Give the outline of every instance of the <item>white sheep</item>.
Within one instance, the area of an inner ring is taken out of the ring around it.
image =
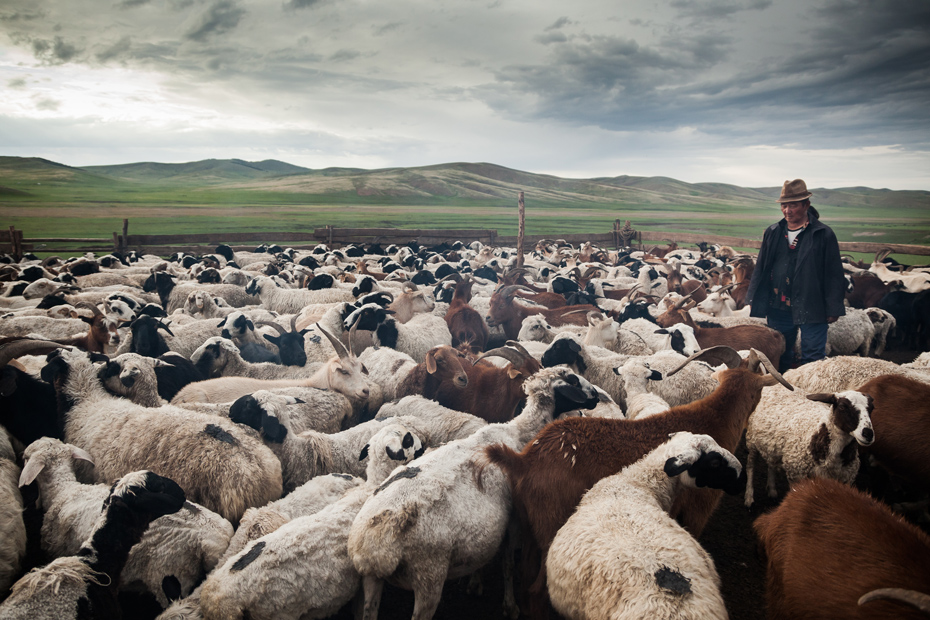
[[[21,472],[16,462],[16,457],[7,431],[0,425],[0,596],[4,596],[14,579],[19,574],[21,562],[26,553],[27,538],[23,515],[23,500],[18,487]]]
[[[436,346],[452,344],[452,337],[444,318],[431,314],[417,314],[406,323],[401,323],[393,318],[382,308],[374,304],[367,304],[361,308],[353,328],[372,332],[372,339],[375,345],[390,347],[408,354],[418,363],[423,362],[429,350]]]
[[[549,344],[560,333],[564,331],[570,331],[581,337],[590,332],[588,327],[576,325],[564,325],[556,327],[551,326],[543,315],[539,314],[530,315],[523,319],[517,338],[518,341],[530,341],[541,342]],[[604,346],[602,343],[596,346]]]
[[[409,395],[381,407],[375,419],[379,421],[389,422],[395,419],[401,422],[420,437],[425,446],[434,447],[459,439],[470,436],[488,424],[486,420],[470,414],[450,409],[422,396],[416,395]]]
[[[306,306],[312,304],[344,302],[350,302],[355,300],[350,289],[334,288],[315,290],[282,288],[273,280],[266,276],[257,276],[246,286],[245,291],[250,294],[259,296],[263,308],[283,314],[297,314]]]
[[[228,521],[210,510],[187,501],[181,511],[155,519],[141,539],[129,552],[129,558],[122,574],[121,588],[130,587],[140,581],[164,608],[171,600],[187,595],[217,564],[233,536],[233,527]],[[109,492],[109,486],[105,484],[86,485],[77,481],[72,462],[73,458],[94,462],[86,451],[52,438],[44,437],[30,444],[24,452],[25,465],[19,482],[21,486],[37,481],[44,513],[41,541],[43,550],[52,558],[76,554],[84,540],[90,536]]]
[[[588,313],[588,321],[589,325],[583,341],[585,345],[592,345],[602,347],[620,353],[630,355],[649,355],[655,351],[638,333],[623,328],[614,320],[599,313]]]
[[[739,491],[741,466],[735,457],[716,443],[710,436],[679,432],[637,462],[598,482],[585,494],[574,513],[558,531],[548,551],[545,561],[549,595],[555,609],[568,619],[607,618],[618,620],[724,619],[728,617],[720,589],[720,580],[711,557],[692,536],[668,514],[674,500],[685,487],[725,488],[730,493]]]
[[[642,418],[661,413],[670,409],[669,405],[664,399],[648,390],[648,381],[660,381],[664,378],[662,373],[650,367],[648,362],[640,358],[633,358],[614,370],[623,380],[627,406],[626,413],[626,419],[633,419]]]
[[[906,368],[892,362],[879,359],[853,356],[836,356],[808,363],[788,371],[783,375],[788,382],[811,393],[833,393],[854,389],[880,375],[889,374],[903,375],[915,380],[930,383],[930,373],[916,368]]]
[[[115,483],[105,501],[102,513],[94,524],[92,533],[82,544],[78,554],[55,559],[49,564],[28,573],[13,585],[10,596],[0,605],[0,618],[7,620],[59,620],[85,618],[100,618],[118,616],[117,587],[128,556],[127,550],[139,541],[151,521],[180,510],[185,503],[184,491],[171,480],[148,471],[130,472]]]
[[[204,340],[190,355],[190,359],[204,375],[212,378],[227,377],[247,377],[260,380],[283,379],[307,379],[321,367],[318,363],[305,366],[287,366],[272,362],[251,362],[244,359],[239,349],[232,340],[221,336],[212,336]]]
[[[145,407],[158,407],[167,404],[165,400],[161,398],[158,392],[158,383],[155,368],[172,366],[170,364],[158,359],[140,355],[135,353],[124,353],[109,361],[101,376],[104,386],[113,394],[127,398],[133,402]]]
[[[847,307],[845,315],[840,317],[833,323],[828,325],[828,329],[826,349],[826,354],[834,356],[841,355],[859,355],[863,357],[869,357],[871,350],[871,344],[875,336],[875,327],[870,317],[866,311]],[[800,352],[800,338],[796,344],[796,351]]]
[[[890,312],[879,308],[872,307],[865,309],[873,325],[874,335],[872,342],[872,352],[874,356],[881,356],[885,349],[888,336],[894,332],[896,328],[896,320]]]
[[[473,572],[488,563],[495,555],[503,539],[510,513],[510,486],[504,473],[497,467],[484,465],[483,448],[492,443],[502,443],[518,450],[542,428],[571,405],[593,407],[597,402],[597,395],[590,383],[564,368],[542,370],[523,382],[528,401],[521,414],[506,423],[487,425],[468,437],[447,443],[393,474],[364,505],[352,525],[348,543],[350,557],[363,578],[365,601],[364,618],[376,618],[384,579],[415,592],[414,619],[431,618],[439,603],[444,582]]]
[[[905,368],[926,369],[930,369],[930,352],[924,352],[919,355],[911,362],[906,363],[901,366]]]
[[[753,477],[756,458],[761,455],[768,467],[767,490],[769,497],[777,498],[776,479],[779,471],[784,471],[790,484],[807,477],[829,477],[847,484],[853,484],[859,470],[858,445],[870,446],[875,438],[870,418],[872,407],[871,398],[859,392],[851,390],[832,394],[806,394],[797,387],[794,392],[764,387],[760,401],[749,419],[746,434],[747,457],[746,468],[748,481],[745,496],[745,505],[750,508],[754,502]]]
[[[208,577],[201,591],[201,609],[206,620],[236,620],[244,618],[309,619],[326,617],[335,613],[352,598],[358,589],[360,577],[347,553],[349,529],[358,511],[395,467],[411,460],[421,447],[419,440],[402,425],[390,424],[372,437],[364,452],[368,454],[368,479],[364,484],[349,490],[343,498],[312,515],[299,517],[251,543]]]
[[[640,318],[636,318],[623,321],[622,328],[638,335],[654,353],[663,350],[673,350],[686,357],[695,353],[701,349],[695,336],[693,328],[683,323],[676,324],[667,328],[663,328],[650,321]]]
[[[281,466],[274,454],[250,431],[229,421],[170,406],[147,408],[109,394],[99,381],[97,368],[84,352],[60,350],[50,356],[49,364],[42,370],[42,378],[54,385],[61,401],[66,403],[64,436],[66,441],[93,454],[96,466],[94,472],[95,480],[106,483],[141,467],[156,467],[182,486],[190,499],[218,513],[232,522],[237,522],[246,508],[267,503],[281,496]]]

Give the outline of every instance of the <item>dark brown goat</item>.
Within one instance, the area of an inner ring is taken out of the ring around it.
[[[597,307],[587,304],[567,306],[555,309],[537,308],[531,308],[514,302],[514,295],[519,286],[514,285],[498,288],[494,293],[491,298],[487,323],[489,327],[501,326],[509,340],[515,340],[518,336],[523,320],[528,316],[541,313],[551,325],[556,326],[568,324],[583,326],[587,325],[587,313],[593,311],[600,311]]]
[[[727,356],[711,363],[723,362],[732,367],[715,375],[720,384],[712,394],[698,401],[672,408],[665,413],[641,419],[571,418],[554,422],[546,427],[519,453],[499,444],[490,446],[486,451],[490,461],[499,465],[509,477],[513,491],[514,509],[524,532],[524,553],[528,560],[524,583],[528,583],[536,574],[536,580],[530,588],[532,616],[545,617],[545,566],[542,561],[556,533],[572,513],[585,492],[598,481],[631,464],[668,439],[669,433],[681,431],[710,435],[722,447],[732,452],[740,440],[750,415],[760,400],[762,388],[783,380],[768,362],[753,352],[745,362],[746,368],[739,367],[739,355],[734,350],[721,347],[690,356],[689,361],[724,352]],[[699,536],[720,498],[720,491],[689,489],[673,505],[671,512],[695,537]],[[762,362],[772,374],[759,375]]]
[[[427,352],[424,362],[417,364],[398,385],[394,399],[399,399],[408,395],[420,395],[433,400],[440,386],[444,386],[462,390],[468,385],[468,376],[465,368],[472,366],[471,361],[466,358],[465,354],[448,345],[442,345],[434,348]],[[398,370],[402,362],[394,370]]]
[[[449,308],[444,317],[452,337],[452,347],[458,347],[462,344],[466,344],[475,355],[485,351],[489,337],[489,330],[484,320],[478,312],[468,304],[471,298],[471,291],[474,279],[467,277],[457,283],[454,292]]]
[[[513,418],[518,406],[527,397],[522,388],[524,380],[541,369],[541,364],[518,345],[508,342],[512,346],[503,347],[484,353],[481,357],[499,356],[512,362],[502,368],[480,358],[474,364],[468,363],[463,364],[468,379],[466,388],[461,389],[447,381],[440,384],[434,394],[423,394],[448,408],[474,415],[493,423],[505,422]]]
[[[810,620],[842,618],[848,620],[900,620],[926,618],[926,614],[892,601],[880,601],[857,604],[861,596],[879,588],[901,588],[930,594],[930,536],[891,511],[886,505],[855,489],[832,479],[815,478],[798,481],[776,510],[757,518],[754,527],[767,556],[767,613],[770,620],[806,619]]]
[[[764,325],[739,325],[728,327],[701,327],[696,324],[685,308],[685,304],[691,300],[683,299],[656,318],[656,323],[661,327],[669,327],[678,323],[684,323],[693,328],[695,336],[700,346],[704,349],[720,345],[728,346],[737,350],[747,350],[754,348],[760,351],[770,360],[779,360],[785,349],[785,341],[781,333]]]
[[[869,447],[860,449],[876,458],[882,466],[913,483],[919,489],[930,489],[930,385],[907,377],[889,374],[876,377],[861,386],[856,390],[873,398],[874,407],[871,417],[876,440]]]
[[[881,300],[886,294],[904,288],[899,284],[889,284],[870,272],[852,275],[852,291],[847,292],[846,297],[850,307],[861,309],[873,307],[878,307]]]

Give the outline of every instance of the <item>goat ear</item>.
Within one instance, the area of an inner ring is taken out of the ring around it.
[[[263,334],[263,337],[267,340],[273,344],[278,345],[280,341],[280,337],[278,336],[274,336],[266,334]]]
[[[436,373],[438,368],[436,363],[434,351],[431,351],[427,353],[425,360],[426,365],[426,369],[429,374],[433,374]]]
[[[367,458],[369,454],[369,446],[367,443],[362,449],[358,460],[361,461]]]
[[[513,380],[521,374],[521,370],[514,368],[511,366],[508,370],[507,372],[509,379]]]
[[[807,394],[807,399],[818,402],[821,402],[833,405],[837,403],[836,395],[831,393],[815,393],[813,394]]]

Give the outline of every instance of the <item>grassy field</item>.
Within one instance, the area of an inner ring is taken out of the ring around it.
[[[645,231],[718,235],[760,239],[764,228],[781,217],[776,204],[756,190],[689,185],[669,179],[637,179],[633,190],[585,181],[573,181],[494,168],[495,178],[468,176],[454,166],[375,174],[321,173],[250,180],[217,178],[215,169],[210,176],[200,168],[183,177],[128,179],[107,168],[107,174],[30,159],[0,157],[0,226],[21,229],[27,238],[63,237],[98,238],[108,243],[128,217],[130,234],[161,234],[269,231],[309,232],[324,227],[457,228],[494,229],[503,236],[517,235],[516,187],[525,188],[527,236],[556,238],[560,235],[610,232],[615,220],[630,220],[635,228]],[[858,193],[854,190],[815,193],[815,204],[841,241],[930,245],[930,194],[923,192]],[[366,195],[365,188],[377,188],[377,195]],[[424,194],[426,188],[439,194]]]

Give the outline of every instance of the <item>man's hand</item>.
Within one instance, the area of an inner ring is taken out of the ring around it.
[[[831,324],[837,321],[839,317],[835,316],[830,316],[832,317],[827,317],[826,322],[829,324]]]

